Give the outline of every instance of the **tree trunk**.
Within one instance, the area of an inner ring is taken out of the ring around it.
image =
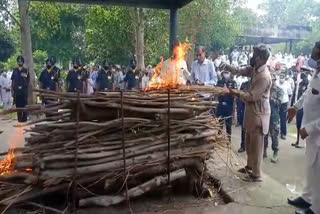
[[[136,22],[137,22],[135,26],[135,32],[136,44],[135,48],[137,65],[137,70],[143,71],[145,70],[144,53],[144,9],[142,8],[136,8],[135,11]]]
[[[20,21],[21,27],[20,26],[21,34],[21,38],[23,54],[25,59],[25,63],[28,69],[30,77],[30,80],[28,92],[29,92],[28,101],[29,104],[33,104],[35,101],[32,89],[34,88],[35,84],[35,79],[34,66],[32,52],[32,46],[31,33],[29,21],[28,16],[29,1],[27,0],[18,0],[19,13],[20,17]]]

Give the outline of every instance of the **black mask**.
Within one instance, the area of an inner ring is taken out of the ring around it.
[[[49,69],[53,66],[50,65],[45,66],[48,68],[46,69]]]
[[[250,66],[253,67],[254,67],[254,66],[256,62],[254,57],[253,56],[250,60]]]
[[[107,70],[109,69],[109,66],[105,65],[107,66],[104,66],[104,69]]]
[[[74,69],[78,69],[78,66],[74,65],[73,67]]]
[[[21,63],[18,64],[19,67],[23,67],[23,64]]]

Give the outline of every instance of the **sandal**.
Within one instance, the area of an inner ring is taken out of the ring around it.
[[[238,170],[238,172],[242,173],[247,174],[251,173],[252,170],[253,169],[247,166],[245,166],[245,167]]]
[[[243,178],[242,180],[249,182],[262,182],[262,180],[261,176],[255,176],[251,174],[249,174],[249,175]]]

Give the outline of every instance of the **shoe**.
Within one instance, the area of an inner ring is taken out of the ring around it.
[[[304,146],[296,145],[295,147],[300,149],[303,148],[304,148]]]
[[[261,182],[262,180],[261,176],[255,176],[251,174],[250,174],[245,177],[241,179],[248,182]]]
[[[271,159],[272,164],[273,163],[277,163],[278,161],[278,152],[276,151],[275,150],[272,158]]]
[[[284,140],[286,140],[286,136],[282,135],[281,134],[281,139]]]
[[[245,150],[244,148],[239,148],[238,153],[242,153],[246,151]]]
[[[251,173],[252,170],[253,169],[247,166],[245,166],[245,167],[238,170],[238,172],[245,174],[251,174],[252,172]]]
[[[293,143],[290,145],[296,147],[298,144],[299,143]]]
[[[307,202],[301,197],[296,197],[298,198],[292,199],[288,198],[288,204],[292,205],[299,208],[306,209],[310,207],[312,205]]]
[[[263,158],[267,158],[268,157],[266,149],[263,154]]]
[[[296,214],[316,214],[309,208],[307,208],[307,209],[299,211],[295,211]]]

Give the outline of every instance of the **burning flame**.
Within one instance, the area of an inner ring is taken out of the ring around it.
[[[14,157],[15,159],[14,149],[13,147],[13,149],[9,149],[8,153],[3,160],[0,161],[0,175],[8,174],[12,172],[12,166]]]
[[[185,42],[186,43],[180,43],[176,45],[175,46],[173,50],[173,56],[169,59],[165,61],[163,61],[163,57],[161,57],[161,61],[157,64],[154,70],[154,73],[151,79],[148,84],[148,86],[146,90],[154,89],[167,88],[176,88],[180,83],[181,73],[180,69],[181,61],[185,62],[184,60],[187,54],[187,53],[191,46],[189,43]]]
[[[24,128],[20,127],[16,129],[14,134],[8,139],[8,142],[11,143],[7,155],[3,158],[5,159],[0,160],[0,175],[10,174],[11,173],[15,171],[14,168],[14,161],[16,157],[16,151],[15,151],[17,146],[16,145],[20,143],[22,141],[23,137],[23,129]],[[29,172],[33,170],[28,168],[24,170],[27,172]]]

